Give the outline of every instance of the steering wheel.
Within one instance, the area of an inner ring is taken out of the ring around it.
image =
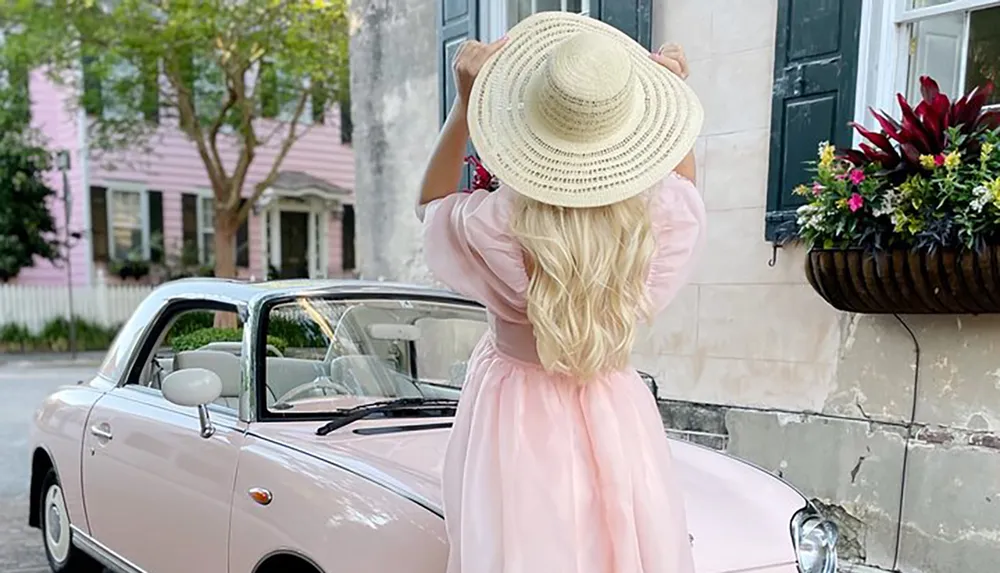
[[[336,382],[325,376],[320,376],[310,382],[296,386],[281,396],[275,401],[275,405],[287,403],[306,396],[313,391],[320,390],[322,396],[337,395],[350,395],[354,394],[352,391],[340,382]]]

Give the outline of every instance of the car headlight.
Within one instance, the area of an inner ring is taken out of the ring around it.
[[[837,569],[837,557],[836,546],[838,535],[838,529],[834,523],[824,518],[812,508],[802,510],[795,515],[792,522],[792,535],[798,563],[799,570],[803,573],[835,573]]]

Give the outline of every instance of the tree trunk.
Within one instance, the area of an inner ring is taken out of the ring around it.
[[[235,213],[229,213],[217,210],[216,215],[214,234],[214,273],[217,278],[237,278],[235,239],[238,225],[233,224]],[[237,318],[235,314],[218,312],[215,316],[214,325],[218,328],[237,328]]]

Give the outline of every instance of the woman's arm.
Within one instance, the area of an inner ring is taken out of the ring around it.
[[[425,206],[429,203],[458,191],[468,138],[467,111],[470,94],[476,77],[488,59],[506,43],[506,36],[498,41],[488,44],[472,41],[464,42],[458,51],[452,64],[457,90],[457,95],[427,166],[422,181],[416,207],[417,217],[423,221]]]
[[[696,183],[696,163],[693,149],[683,159],[674,170],[677,174],[682,176],[694,183]]]
[[[436,199],[442,198],[456,191],[460,182],[469,133],[466,116],[466,104],[460,98],[456,98],[443,127],[424,173],[416,208],[418,219],[423,220],[425,205]]]

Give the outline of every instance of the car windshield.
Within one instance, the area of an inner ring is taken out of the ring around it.
[[[271,307],[264,322],[268,348],[263,379],[267,411],[284,415],[297,413],[316,415],[376,401],[399,398],[457,399],[464,381],[466,365],[475,346],[487,328],[486,314],[480,307],[455,303],[402,300],[337,300],[313,297],[304,297]]]

